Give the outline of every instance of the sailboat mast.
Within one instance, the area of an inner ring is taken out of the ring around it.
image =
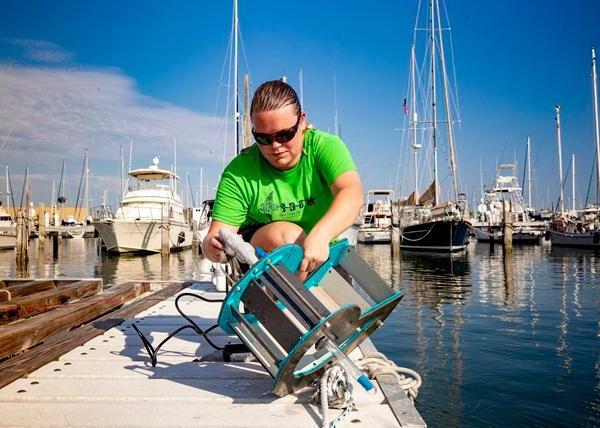
[[[85,171],[85,180],[84,184],[85,184],[84,190],[85,210],[85,217],[89,216],[89,166],[88,151],[86,148],[85,153],[85,162],[84,160],[85,167],[84,165]]]
[[[564,211],[564,206],[563,183],[563,176],[562,153],[561,139],[560,118],[560,106],[556,105],[555,107],[556,113],[556,118],[557,140],[558,150],[559,170],[560,206],[561,213],[565,212]]]
[[[199,204],[201,204],[204,202],[204,198],[203,187],[204,189],[203,180],[203,167],[201,164],[200,169],[200,193]]]
[[[236,154],[240,153],[241,149],[240,144],[239,134],[240,120],[239,105],[238,86],[238,4],[237,0],[234,0],[234,17],[233,21],[234,29],[234,80],[233,88],[234,104],[234,128],[235,136]]]
[[[576,199],[575,192],[575,154],[571,155],[572,175],[572,211],[576,211],[576,202],[575,197]]]
[[[6,204],[7,212],[9,212],[10,204],[10,198],[9,179],[9,174],[8,165],[6,165],[5,168],[6,191]]]
[[[123,151],[123,147],[124,146],[120,145],[120,159],[121,163],[120,178],[120,198],[121,202],[123,200],[124,192],[124,162]]]
[[[173,170],[175,177],[173,177],[171,190],[173,193],[177,193],[177,147],[176,138],[174,138],[173,141],[174,147],[173,145],[174,155],[174,165]]]
[[[251,129],[252,129],[250,113],[250,101],[249,86],[250,88],[249,75],[244,73],[243,85],[244,97],[244,105],[243,126],[243,130],[244,136],[243,143],[244,147],[250,147],[252,144]]]
[[[51,205],[57,204],[56,203],[56,185],[54,177],[52,180],[51,187]],[[7,201],[8,203],[8,198]]]
[[[438,194],[437,190],[438,186],[438,164],[437,141],[437,122],[436,99],[436,85],[435,62],[435,52],[436,48],[435,43],[435,21],[434,0],[430,0],[430,17],[431,33],[430,37],[431,43],[431,78],[432,100],[432,136],[434,163],[433,167],[434,171],[434,187],[433,191],[434,195],[434,205],[438,205]]]
[[[416,108],[416,69],[415,46],[414,43],[411,48],[411,71],[410,69],[411,77],[411,114],[412,130],[413,146],[412,144],[414,160],[414,186],[415,200],[418,200],[418,153],[420,146],[417,142],[417,124],[418,118]]]
[[[532,206],[531,197],[531,169],[530,148],[530,136],[528,136],[527,139],[527,174],[528,180],[527,178],[528,185],[527,189],[528,195],[528,206],[531,210]]]
[[[596,154],[596,202],[600,210],[600,132],[598,112],[597,78],[596,67],[596,60],[595,49],[596,48],[592,47],[592,69],[593,91],[594,118],[595,132]]]
[[[450,161],[451,175],[454,197],[455,202],[458,202],[458,187],[456,171],[456,157],[454,143],[454,137],[452,117],[449,91],[448,86],[448,79],[445,61],[445,57],[443,43],[441,20],[438,0],[435,0],[438,24],[439,43],[440,59],[442,74],[444,98],[446,115],[448,139],[448,144],[450,155]]]

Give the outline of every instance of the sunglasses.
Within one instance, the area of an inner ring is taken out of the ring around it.
[[[258,133],[253,130],[252,129],[252,133],[256,142],[261,145],[269,145],[276,141],[280,143],[286,143],[293,139],[297,132],[300,122],[301,117],[299,114],[296,124],[290,128],[281,130],[273,134]]]

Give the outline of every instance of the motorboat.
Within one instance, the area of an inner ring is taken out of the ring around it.
[[[180,178],[172,171],[159,168],[159,160],[156,156],[149,167],[131,170],[128,176],[135,181],[128,188],[113,218],[108,217],[92,222],[108,251],[116,253],[152,253],[161,252],[163,239],[168,240],[169,251],[176,251],[191,247],[193,234],[186,218],[180,196],[177,192],[177,184]]]

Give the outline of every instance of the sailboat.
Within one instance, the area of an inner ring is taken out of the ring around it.
[[[10,199],[11,192],[9,182],[8,166],[6,166],[6,204],[4,207],[0,201],[0,250],[5,249],[11,249],[16,247],[16,240],[17,236],[16,229],[16,223],[8,212],[10,205]]]
[[[600,249],[600,127],[599,122],[597,84],[596,57],[594,46],[592,48],[592,76],[595,137],[596,167],[596,205],[591,205],[576,213],[575,217],[567,215],[564,210],[564,206],[562,186],[562,157],[560,143],[560,121],[559,110],[557,106],[557,129],[559,152],[560,196],[561,211],[552,220],[547,235],[553,246],[563,246],[596,249]]]
[[[458,190],[453,120],[450,102],[450,92],[443,45],[441,15],[438,0],[430,0],[427,32],[429,44],[427,60],[429,67],[428,97],[430,101],[427,108],[423,107],[423,119],[419,119],[417,104],[417,63],[415,49],[418,28],[415,28],[414,42],[411,51],[410,108],[405,100],[405,112],[410,114],[409,128],[412,132],[412,144],[414,160],[415,188],[409,197],[400,204],[399,227],[400,248],[411,250],[436,251],[451,252],[464,250],[467,244],[470,223],[464,219],[467,212],[464,202],[459,199],[461,195]],[[421,145],[416,135],[419,129],[430,138],[433,154],[433,181],[422,195],[418,196],[418,155]],[[445,122],[447,133],[447,143],[450,160],[450,174],[454,201],[440,202],[440,195],[438,157],[438,147],[440,143],[441,125]],[[442,76],[445,120],[439,120],[437,100],[438,94],[437,82],[438,74]]]

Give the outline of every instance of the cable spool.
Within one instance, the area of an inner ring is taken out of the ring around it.
[[[273,392],[279,396],[284,396],[308,385],[329,367],[339,361],[348,360],[346,355],[383,324],[383,320],[389,315],[402,297],[400,292],[392,290],[370,266],[344,240],[331,246],[329,259],[303,283],[295,275],[303,256],[301,247],[294,245],[284,246],[267,255],[253,265],[231,291],[221,309],[218,322],[221,329],[230,334],[235,333],[248,347],[273,378]],[[358,382],[367,388],[362,379],[359,375]]]

